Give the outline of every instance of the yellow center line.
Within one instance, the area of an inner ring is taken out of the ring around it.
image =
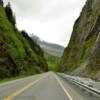
[[[10,100],[14,99],[14,98],[22,93],[30,88],[41,80],[45,78],[46,76],[43,77],[38,79],[28,84],[22,88],[8,96],[3,99],[4,100]]]
[[[59,84],[62,88],[66,95],[68,96],[69,100],[73,100],[73,99],[66,89],[65,88],[62,83],[55,74],[55,77]]]

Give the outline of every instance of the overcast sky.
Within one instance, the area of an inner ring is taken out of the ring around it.
[[[82,10],[83,5],[84,5],[86,0],[4,0],[5,2],[5,4],[9,1],[11,2],[11,5],[16,16],[17,23],[17,27],[21,30],[26,30],[29,34],[33,34],[32,33],[38,36],[42,39],[46,41],[59,44],[65,46],[67,46],[68,43],[72,32],[73,26],[73,25],[75,21],[79,15],[81,10]]]

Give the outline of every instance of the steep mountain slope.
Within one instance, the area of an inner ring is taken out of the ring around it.
[[[72,34],[71,39],[68,46],[65,50],[64,54],[63,55],[63,61],[62,59],[61,64],[62,68],[61,66],[62,71],[76,74],[81,75],[83,75],[98,78],[100,79],[100,0],[87,0],[86,4],[83,9],[80,15],[80,16],[76,21],[73,30]]]
[[[1,2],[3,0],[0,0],[0,79],[1,78],[7,77],[14,76],[21,74],[33,74],[38,73],[42,71],[47,71],[47,66],[46,62],[44,58],[43,52],[39,46],[25,33],[27,32],[19,32],[15,26],[15,19],[11,12],[12,12],[10,8],[10,4],[5,8],[4,8],[2,3]]]

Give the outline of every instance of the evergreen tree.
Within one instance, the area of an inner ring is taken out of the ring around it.
[[[13,15],[13,11],[12,11],[10,3],[8,3],[8,4],[5,8],[6,14],[8,18],[8,19],[15,27],[16,21],[15,20],[15,16]]]
[[[0,5],[3,6],[3,0],[0,0]]]

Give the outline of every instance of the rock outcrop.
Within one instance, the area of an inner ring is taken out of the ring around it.
[[[76,21],[74,26],[71,38],[68,46],[65,50],[61,63],[61,70],[64,72],[66,72],[74,74],[88,76],[98,78],[100,78],[100,46],[100,0],[87,0],[87,1],[84,7],[83,8],[81,13],[79,17]]]

